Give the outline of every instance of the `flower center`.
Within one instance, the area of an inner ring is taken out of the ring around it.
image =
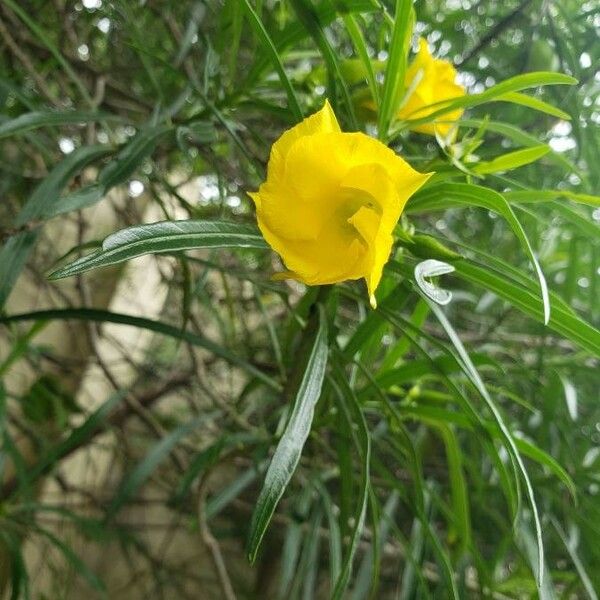
[[[358,240],[367,250],[372,240],[371,233],[376,224],[378,225],[382,212],[380,205],[372,196],[363,190],[353,188],[343,187],[341,193],[341,197],[335,212],[334,218],[336,223],[340,229],[342,236],[349,241]],[[369,225],[365,225],[368,220]]]

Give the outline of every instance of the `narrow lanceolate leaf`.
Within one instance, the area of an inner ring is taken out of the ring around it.
[[[565,74],[550,72],[534,72],[519,75],[501,82],[478,94],[472,94],[450,101],[442,101],[429,106],[435,110],[425,117],[412,119],[404,123],[401,128],[407,128],[412,127],[435,120],[441,116],[459,108],[468,108],[496,101],[507,101],[507,94],[546,85],[572,85],[577,83],[576,79]]]
[[[281,83],[284,88],[287,95],[289,106],[296,120],[300,121],[303,117],[303,113],[290,80],[287,75],[279,53],[260,18],[248,0],[240,0],[250,23],[267,54],[272,61],[277,72]]]
[[[530,441],[523,438],[515,438],[515,443],[519,451],[523,455],[535,461],[540,465],[546,468],[556,477],[562,482],[571,495],[574,502],[577,503],[577,488],[575,483],[571,477],[556,459]]]
[[[339,83],[347,110],[349,120],[353,130],[358,130],[359,126],[354,111],[354,107],[347,84],[342,74],[339,60],[334,49],[329,41],[321,23],[318,18],[318,15],[311,3],[306,0],[291,0],[291,4],[299,19],[305,26],[319,48],[325,62],[328,71],[329,87],[329,95],[336,104],[336,78]]]
[[[359,454],[362,470],[359,485],[360,492],[356,504],[356,508],[353,517],[354,525],[341,571],[332,594],[332,600],[341,600],[347,588],[352,571],[354,559],[363,530],[366,515],[370,483],[371,439],[365,418],[355,393],[348,384],[343,368],[336,363],[334,386],[338,394],[340,407],[351,433],[354,444]]]
[[[340,11],[345,14],[380,11],[380,6],[378,0],[338,0],[335,5],[329,2],[319,2],[315,8],[319,20],[324,27],[328,25],[338,17]],[[297,47],[308,34],[303,25],[295,20],[290,19],[289,23],[272,41],[276,51],[281,57],[289,48]],[[240,89],[245,89],[255,84],[262,76],[272,61],[272,51],[271,47],[263,45],[263,49]]]
[[[457,266],[456,273],[461,278],[481,286],[507,301],[527,314],[535,318],[543,318],[543,307],[538,297],[525,287],[494,270],[462,260]],[[551,317],[548,324],[550,328],[596,356],[600,357],[600,331],[580,318],[559,302],[553,302]]]
[[[46,206],[54,206],[58,201],[63,189],[72,177],[78,173],[87,165],[105,154],[107,149],[101,146],[91,146],[78,149],[68,156],[54,168],[32,194],[23,207],[15,222],[15,227],[19,227],[33,220],[41,218]],[[38,230],[28,230],[11,237],[0,250],[0,308],[4,305],[38,238]]]
[[[558,522],[553,516],[551,521],[571,558],[572,561],[580,577],[583,586],[590,600],[598,600],[598,596],[591,578],[588,574],[582,561],[579,556],[577,547],[578,543],[578,536],[574,535],[567,537],[567,535]]]
[[[521,145],[528,147],[538,146],[540,142],[539,138],[514,125],[499,121],[490,120],[461,118],[457,123],[459,127],[485,127],[485,130],[497,133]],[[551,161],[561,166],[569,173],[574,172],[582,179],[586,179],[586,175],[574,163],[559,152],[551,151],[547,156],[547,160]],[[445,120],[441,119],[442,123]]]
[[[122,147],[116,155],[101,171],[96,182],[62,198],[60,202],[53,206],[47,207],[43,214],[43,218],[49,218],[91,206],[101,200],[108,192],[112,188],[124,182],[130,177],[146,158],[151,155],[162,138],[172,129],[164,124],[141,129],[126,145]]]
[[[563,483],[575,502],[577,501],[577,489],[573,480],[557,460],[531,442],[519,437],[514,437],[515,445],[522,455],[533,460],[541,466],[545,468]],[[472,431],[474,426],[465,415],[457,411],[428,406],[415,406],[406,409],[403,414],[406,419],[415,419],[436,426],[440,424],[447,425],[451,424]],[[490,420],[484,423],[485,428],[493,438],[502,441],[502,435],[496,423]]]
[[[0,139],[34,130],[39,128],[51,126],[58,126],[62,125],[83,123],[116,118],[106,114],[95,112],[86,112],[69,110],[67,111],[34,111],[22,114],[13,119],[9,119],[0,124]]]
[[[350,13],[342,15],[346,29],[356,51],[364,67],[369,88],[376,107],[379,108],[379,90],[373,65],[362,31],[355,17]]]
[[[0,324],[4,324],[27,321],[62,320],[71,320],[88,321],[101,323],[105,322],[131,326],[152,331],[156,333],[187,342],[192,345],[203,348],[232,365],[240,368],[278,392],[281,388],[280,384],[268,375],[239,356],[206,337],[163,322],[99,309],[81,308],[79,309],[66,309],[44,310],[6,316],[0,315]]]
[[[396,4],[389,56],[385,72],[381,102],[378,121],[379,139],[386,139],[388,130],[393,117],[398,110],[404,89],[407,58],[412,31],[412,23],[414,16],[412,5],[412,0],[396,0]]]
[[[473,167],[473,171],[479,174],[487,174],[511,170],[534,162],[545,155],[550,151],[550,147],[544,144],[533,147],[517,150],[497,157],[492,160],[479,163]]]
[[[521,105],[556,117],[565,120],[570,120],[570,115],[567,113],[545,102],[533,97],[517,92],[509,92],[498,97],[497,100]]]
[[[529,258],[537,275],[544,312],[544,323],[548,324],[550,317],[550,302],[547,284],[539,263],[527,236],[522,226],[508,202],[500,193],[485,187],[467,184],[455,183],[446,183],[428,188],[421,193],[414,196],[407,206],[407,212],[415,212],[446,209],[455,206],[479,206],[498,213],[507,221]]]
[[[166,125],[158,125],[140,130],[119,152],[115,158],[100,172],[98,179],[100,183],[106,190],[122,182],[134,172],[143,160],[153,152],[161,138],[171,130],[170,126]]]
[[[572,192],[567,190],[528,190],[520,191],[506,192],[503,195],[511,202],[526,203],[550,202],[561,198],[565,198],[578,203],[594,207],[600,207],[600,196],[588,194]]]
[[[303,370],[299,372],[299,382],[291,382],[297,385],[291,415],[276,449],[266,474],[265,481],[252,517],[247,547],[249,561],[254,562],[259,547],[276,507],[293,475],[300,458],[302,450],[310,432],[315,406],[320,396],[328,358],[327,326],[323,308],[319,306],[318,314],[313,317],[305,334],[307,342],[304,348],[301,348]]]
[[[558,598],[552,579],[552,575],[545,565],[539,565],[536,559],[536,555],[537,551],[535,538],[530,529],[528,518],[521,518],[518,523],[515,535],[515,540],[532,570],[538,583],[537,596],[540,600],[557,600]],[[538,570],[543,567],[543,571]]]
[[[564,219],[569,222],[585,236],[586,236],[590,243],[595,244],[600,244],[600,227],[595,219],[590,219],[586,212],[560,201],[556,201],[551,203],[552,210],[558,214]]]
[[[106,512],[106,519],[108,520],[114,517],[117,513],[135,494],[140,487],[152,474],[157,469],[160,464],[166,460],[179,441],[190,433],[193,429],[199,425],[200,419],[197,418],[192,421],[184,424],[173,430],[170,434],[163,438],[150,449],[139,463],[134,467],[132,471],[126,474],[115,494]]]
[[[49,530],[38,526],[31,527],[35,533],[48,539],[52,546],[61,553],[73,571],[83,578],[92,590],[99,592],[105,597],[106,587],[102,580],[90,569],[86,563],[72,547],[62,539]]]
[[[537,559],[535,572],[538,588],[542,588],[545,568],[544,549],[541,523],[537,504],[529,475],[517,446],[515,439],[505,422],[497,406],[492,399],[485,385],[454,328],[440,307],[432,302],[428,301],[431,310],[445,331],[456,352],[456,357],[464,372],[483,399],[500,431],[506,449],[514,466],[520,475],[525,486],[525,491],[532,513],[536,541]]]
[[[108,398],[105,402],[86,418],[82,424],[72,430],[66,438],[47,449],[34,464],[24,467],[23,474],[15,483],[5,482],[2,489],[3,497],[8,497],[12,494],[28,488],[54,467],[63,458],[89,441],[98,431],[104,427],[112,410],[122,399],[125,392],[121,390]]]
[[[147,254],[161,253],[204,248],[249,248],[268,249],[267,245],[260,233],[255,227],[232,223],[189,220],[182,221],[168,221],[130,227],[108,236],[104,241],[100,250],[90,255],[85,256],[51,274],[49,279],[58,279],[81,273],[96,268],[115,264]]]
[[[460,552],[466,552],[471,542],[471,518],[468,488],[464,472],[464,465],[463,454],[457,438],[452,428],[443,423],[435,425],[445,445],[452,502],[452,519],[458,533],[460,541]]]

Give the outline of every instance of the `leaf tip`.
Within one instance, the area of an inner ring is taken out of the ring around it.
[[[65,277],[63,274],[64,269],[58,269],[56,270],[51,272],[47,275],[47,279],[53,281],[51,280],[56,280],[61,279]]]

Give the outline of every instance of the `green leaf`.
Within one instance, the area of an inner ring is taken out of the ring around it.
[[[517,143],[529,147],[538,146],[540,142],[539,137],[530,134],[524,131],[520,128],[514,125],[498,121],[478,119],[473,119],[461,118],[457,123],[459,127],[483,127],[487,130],[500,134]],[[547,156],[548,159],[560,165],[568,172],[575,172],[581,179],[586,180],[586,174],[571,161],[561,153],[552,150]]]
[[[530,147],[539,145],[540,141],[538,137],[527,132],[513,124],[488,119],[470,118],[461,118],[457,123],[459,127],[478,128],[483,128],[487,131],[497,133],[519,144]]]
[[[354,106],[335,51],[331,45],[315,10],[309,0],[290,0],[293,7],[299,19],[304,25],[318,47],[327,67],[329,82],[329,94],[335,105],[337,101],[335,90],[335,85],[336,79],[339,83],[348,113],[351,126],[353,130],[358,130],[359,128],[354,111]]]
[[[35,111],[22,114],[13,119],[10,119],[0,124],[0,139],[15,135],[20,134],[43,127],[71,124],[87,123],[102,120],[115,119],[116,117],[101,113],[95,112],[87,112],[71,110],[65,111]]]
[[[395,9],[389,55],[385,71],[381,103],[378,118],[378,134],[381,140],[387,139],[388,130],[394,116],[398,112],[405,88],[405,76],[407,65],[407,59],[412,33],[412,24],[414,20],[414,11],[412,5],[412,0],[396,0]]]
[[[499,415],[496,407],[487,394],[485,387],[479,387],[481,380],[475,370],[470,370],[457,354],[440,342],[397,314],[390,311],[382,304],[377,308],[394,326],[399,328],[408,339],[418,353],[431,361],[432,370],[437,369],[429,353],[418,340],[418,336],[425,337],[429,343],[455,359],[463,372],[481,394],[485,393],[484,400],[490,404],[490,409],[495,416],[495,423],[501,434],[501,438],[506,446],[508,442],[505,438],[507,429]],[[452,396],[468,415],[458,413],[469,422],[480,432],[485,432],[485,423],[481,416],[481,411],[477,410],[470,400],[469,396],[449,377],[442,372],[439,372]],[[513,514],[517,513],[521,502],[519,472],[516,461],[512,460],[510,462],[515,478],[516,492],[515,494],[509,478],[503,476],[502,479]],[[482,437],[482,443],[491,450],[490,455],[493,460],[498,459],[498,465],[501,475],[504,468],[503,463],[487,437]],[[410,269],[393,261],[390,265],[406,279],[410,279]],[[361,301],[366,302],[363,298],[344,290],[345,293]],[[437,305],[424,298],[430,308]],[[460,345],[460,340],[453,340],[452,342]],[[512,456],[508,445],[509,456]]]
[[[523,517],[518,524],[518,529],[515,533],[515,537],[518,544],[521,548],[533,572],[538,583],[538,596],[540,600],[557,600],[557,596],[555,590],[552,580],[551,574],[544,564],[541,564],[535,559],[538,551],[535,538],[530,529],[529,524]]]
[[[384,373],[392,369],[401,361],[404,356],[410,349],[410,340],[405,336],[401,336],[399,340],[389,349],[381,364],[380,373]],[[429,308],[427,303],[420,299],[414,309],[409,322],[420,330],[423,326],[429,313]]]
[[[232,443],[227,437],[223,436],[205,449],[201,451],[193,458],[179,482],[170,502],[175,505],[179,504],[184,500],[195,480],[204,472],[215,464],[219,458],[224,448]]]
[[[280,390],[282,386],[269,376],[243,359],[204,336],[187,331],[181,329],[159,321],[97,309],[80,308],[82,309],[62,309],[39,311],[6,316],[0,316],[0,323],[9,323],[34,320],[76,320],[98,322],[107,322],[147,329],[156,333],[184,341],[192,345],[203,348],[234,366],[241,368],[275,390]]]
[[[67,195],[62,198],[59,203],[53,206],[48,206],[44,211],[42,217],[48,219],[92,206],[101,200],[106,194],[107,190],[102,185],[95,183],[82,188]]]
[[[67,185],[71,178],[77,174],[87,165],[107,153],[108,149],[101,146],[90,146],[77,149],[56,166],[52,170],[34,191],[21,210],[15,222],[15,227],[20,227],[31,221],[42,218],[47,206],[56,206],[63,188]],[[30,230],[10,237],[0,251],[0,308],[4,305],[38,238],[38,231]]]
[[[387,498],[384,507],[373,521],[372,529],[373,533],[372,543],[365,553],[356,575],[350,600],[363,600],[370,597],[375,598],[381,582],[380,555],[388,539],[391,527],[400,499],[397,490],[393,490]],[[371,495],[371,513],[375,512],[374,502],[375,504],[374,491]]]
[[[74,70],[69,61],[66,60],[59,49],[55,44],[44,28],[39,25],[32,17],[31,13],[24,7],[12,0],[2,0],[11,10],[15,12],[31,31],[34,37],[38,39],[49,51],[68,77],[75,85],[83,98],[91,108],[94,103],[85,85]]]
[[[541,466],[546,468],[558,479],[564,484],[574,501],[577,499],[577,490],[575,482],[562,466],[549,454],[531,442],[519,437],[514,437],[514,441],[517,448],[522,455],[536,462]],[[434,406],[415,406],[408,407],[402,411],[402,418],[419,420],[437,427],[441,424],[452,424],[471,431],[473,427],[466,416],[459,412]],[[484,425],[486,429],[494,439],[501,440],[501,433],[496,424],[487,420]]]
[[[345,356],[349,359],[357,353],[362,351],[376,335],[382,333],[382,327],[385,323],[385,319],[376,311],[371,311],[356,329],[346,344],[343,349]],[[400,311],[409,299],[408,294],[404,293],[401,287],[397,286],[386,297],[383,301],[390,310]]]
[[[25,490],[33,484],[43,475],[52,469],[55,464],[88,441],[106,424],[110,412],[123,397],[123,393],[115,393],[97,409],[79,426],[72,430],[68,436],[45,451],[35,464],[18,469],[23,475],[12,489],[2,489],[4,497],[9,497],[14,492],[19,492]]]
[[[224,510],[250,486],[257,478],[258,474],[264,472],[265,463],[261,463],[257,469],[250,469],[245,471],[232,482],[218,492],[211,496],[206,505],[206,516],[207,520],[211,520]]]
[[[479,285],[501,297],[531,316],[541,320],[543,316],[543,307],[538,297],[526,288],[507,277],[474,262],[460,261],[455,264],[456,268],[456,274],[463,279]],[[553,302],[551,316],[547,326],[596,356],[600,357],[600,331],[581,319],[570,310],[558,303]]]
[[[288,596],[293,580],[298,574],[298,561],[300,553],[302,538],[302,528],[300,523],[294,520],[288,525],[281,553],[281,561],[279,585],[277,600],[282,600]]]
[[[563,483],[575,501],[577,498],[577,489],[573,480],[565,470],[553,457],[530,441],[526,440],[521,437],[516,437],[515,443],[520,452],[525,456],[535,461],[539,464],[546,467],[550,471]]]
[[[541,268],[525,232],[514,212],[504,197],[496,191],[480,186],[457,183],[445,183],[427,188],[413,197],[407,206],[407,212],[416,212],[445,209],[454,206],[479,206],[498,213],[507,221],[514,233],[521,243],[533,266],[537,275],[544,311],[544,323],[548,324],[550,317],[550,304],[547,284]]]
[[[493,417],[495,423],[499,429],[505,446],[524,482],[526,493],[533,516],[536,537],[537,551],[537,572],[534,568],[538,588],[543,586],[543,575],[545,571],[544,560],[544,550],[540,517],[531,482],[515,441],[502,416],[487,390],[477,370],[471,360],[459,337],[441,308],[434,303],[427,300],[431,309],[446,332],[458,355],[459,361],[465,373],[469,378],[484,400]]]
[[[566,190],[531,190],[521,191],[517,191],[505,192],[504,195],[506,199],[513,202],[522,203],[552,202],[560,198],[565,198],[578,203],[594,207],[600,207],[600,196],[590,195],[592,194],[577,193]]]
[[[533,97],[517,92],[508,92],[498,97],[496,101],[503,101],[528,107],[543,113],[545,113],[563,120],[570,120],[571,116],[567,113],[545,102]]]
[[[379,11],[380,7],[377,0],[337,0],[335,4],[328,2],[320,2],[316,7],[316,12],[321,25],[326,26],[338,17],[340,13],[354,13]],[[297,20],[292,20],[277,37],[272,40],[279,57],[287,49],[295,46],[307,36],[307,30]],[[272,50],[270,46],[263,44],[263,53],[256,62],[241,87],[245,89],[254,85],[267,68],[272,59]]]
[[[410,543],[406,545],[408,549],[406,562],[404,566],[397,596],[398,600],[408,600],[419,597],[415,579],[421,575],[421,568],[425,543],[426,524],[431,512],[431,495],[426,488],[423,489],[426,503],[424,511],[417,511],[420,513],[413,518],[410,536]]]
[[[143,457],[133,470],[125,475],[106,510],[106,520],[112,519],[117,513],[133,496],[137,491],[149,478],[162,462],[166,460],[171,452],[179,442],[196,428],[204,417],[201,416],[176,428],[163,438],[145,453]]]
[[[334,589],[337,580],[341,571],[342,555],[342,539],[338,518],[339,510],[324,484],[317,479],[314,483],[315,487],[322,498],[322,504],[324,508],[329,530],[329,567],[330,589]]]
[[[272,62],[278,74],[281,83],[287,95],[289,106],[296,120],[299,121],[303,118],[303,113],[290,80],[287,75],[278,51],[273,42],[260,18],[248,0],[241,0],[242,5],[253,28],[262,45]]]
[[[563,202],[555,201],[551,203],[551,208],[567,221],[571,223],[580,230],[583,235],[593,244],[600,244],[600,227],[595,220],[590,219],[588,215],[578,207],[570,206]]]
[[[126,181],[136,170],[144,160],[153,153],[163,136],[171,131],[171,126],[159,125],[144,128],[133,137],[101,171],[95,183],[85,187],[61,199],[61,202],[45,210],[43,216],[47,219],[63,214],[91,206],[100,200],[114,187]]]
[[[577,83],[576,79],[570,76],[559,73],[549,72],[534,72],[515,76],[495,85],[483,92],[476,94],[470,94],[451,101],[442,101],[429,105],[427,109],[435,109],[425,117],[417,118],[406,121],[400,126],[400,130],[430,122],[445,114],[460,108],[464,109],[484,104],[488,102],[497,101],[508,93],[516,92],[526,89],[547,85],[573,85]]]
[[[369,54],[363,34],[354,15],[349,13],[342,15],[348,34],[361,61],[364,68],[370,92],[374,101],[376,108],[379,109],[379,87],[376,78],[372,60]]]
[[[580,577],[583,586],[590,600],[598,600],[598,596],[596,592],[592,581],[585,568],[584,564],[579,555],[577,549],[578,538],[575,536],[569,539],[557,520],[552,517],[551,521],[556,530],[570,557]]]
[[[197,1],[192,4],[190,9],[186,28],[179,45],[179,49],[176,56],[173,60],[173,65],[177,67],[182,64],[192,48],[197,35],[199,26],[205,16],[206,8],[203,2]]]
[[[10,576],[10,595],[9,600],[31,600],[28,571],[22,553],[23,546],[21,538],[18,534],[12,532],[5,527],[0,530],[0,537],[2,552],[6,555],[6,559],[10,566],[8,575]]]
[[[296,575],[296,579],[290,593],[290,597],[298,597],[298,592],[301,587],[302,593],[302,598],[308,600],[316,597],[317,574],[321,565],[320,560],[320,553],[321,537],[320,533],[323,514],[322,508],[318,505],[313,514],[308,525],[308,530],[305,538],[304,547]]]
[[[456,584],[456,574],[452,564],[450,555],[443,545],[438,532],[432,525],[435,521],[435,514],[430,516],[421,514],[420,517],[429,539],[431,543],[433,554],[436,559],[439,570],[445,581],[448,598],[455,600],[460,600],[460,598]],[[428,495],[433,493],[433,486],[429,486]]]
[[[319,304],[318,317],[311,320],[311,331],[305,331],[306,347],[301,350],[299,359],[304,368],[300,372],[300,380],[297,385],[294,402],[290,416],[267,471],[264,483],[253,513],[248,537],[247,552],[250,561],[254,562],[261,542],[277,505],[283,494],[299,462],[302,450],[310,432],[315,406],[320,396],[328,358],[327,325],[323,308]]]
[[[9,353],[6,357],[0,364],[0,381],[5,374],[15,362],[25,355],[30,348],[30,342],[39,332],[43,330],[46,325],[44,322],[36,322],[27,333],[15,340]],[[0,411],[0,422],[2,419],[2,411]]]
[[[534,162],[543,156],[550,152],[550,147],[544,144],[538,146],[514,151],[497,157],[490,161],[481,162],[472,167],[472,171],[481,175],[511,170]]]
[[[67,277],[100,267],[117,264],[143,255],[206,248],[247,248],[268,249],[268,246],[258,230],[252,226],[223,222],[184,220],[186,221],[167,221],[130,227],[110,235],[103,241],[101,250],[83,257],[52,273],[48,278],[57,279]]]
[[[339,401],[338,405],[350,429],[354,445],[357,449],[361,464],[361,476],[359,486],[359,496],[356,503],[356,508],[353,519],[354,525],[347,551],[338,580],[331,596],[332,600],[340,600],[343,596],[348,585],[352,570],[355,555],[363,531],[369,497],[370,477],[371,439],[364,415],[357,398],[348,383],[346,375],[340,364],[335,362],[335,377],[331,380]]]
[[[401,366],[382,372],[375,377],[378,385],[385,389],[395,385],[402,385],[409,382],[414,381],[430,374],[435,377],[436,372],[432,370],[431,360],[419,359],[414,359]],[[447,374],[454,372],[459,368],[454,359],[448,356],[441,356],[432,359],[436,367]],[[475,364],[479,366],[486,365],[491,366],[495,365],[494,360],[483,354],[477,354],[472,357]]]
[[[92,589],[102,594],[101,597],[106,598],[106,588],[102,580],[96,575],[70,546],[56,535],[46,529],[33,525],[34,532],[48,539],[54,547],[58,549],[70,565],[75,573],[83,578]]]
[[[150,155],[154,150],[162,137],[171,131],[171,127],[167,125],[158,125],[156,126],[146,127],[141,130],[121,149],[117,155],[101,172],[98,178],[98,182],[104,187],[105,191],[121,183],[137,169],[143,159]]]

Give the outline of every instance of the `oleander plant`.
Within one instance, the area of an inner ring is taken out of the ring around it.
[[[595,0],[343,0],[0,0],[0,599],[257,599],[414,600],[424,598],[597,599],[600,591],[600,315],[600,6]]]

